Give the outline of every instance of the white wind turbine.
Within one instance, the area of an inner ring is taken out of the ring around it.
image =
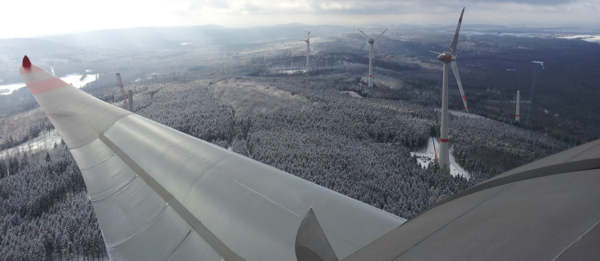
[[[372,80],[373,76],[372,69],[372,65],[374,58],[374,44],[375,40],[376,40],[387,31],[387,29],[382,32],[379,36],[374,39],[369,37],[369,36],[359,29],[357,28],[359,32],[360,32],[366,37],[367,37],[369,45],[369,70],[368,87],[373,87]]]
[[[448,70],[447,65],[450,64],[458,84],[459,88],[465,108],[468,114],[468,109],[462,85],[456,64],[456,48],[460,29],[464,12],[464,8],[463,7],[453,41],[450,46],[450,50],[443,53],[432,52],[440,55],[436,58],[443,62],[443,82],[442,105],[442,113],[440,137],[439,156],[439,160],[438,162],[441,169],[449,170],[450,165],[449,156],[448,122]]]
[[[311,51],[310,48],[310,35],[311,31],[313,31],[317,30],[320,26],[317,26],[317,27],[310,31],[305,30],[306,29],[300,28],[300,29],[304,30],[306,33],[307,31],[308,36],[306,40],[300,40],[307,43],[306,60],[306,71],[307,75],[310,69],[309,64],[309,59]]]

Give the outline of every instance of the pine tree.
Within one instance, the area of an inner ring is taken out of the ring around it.
[[[20,168],[23,169],[29,164],[28,161],[28,157],[26,152],[25,152],[21,161]]]
[[[47,153],[45,158],[46,162],[50,162],[51,160],[51,158],[48,152]]]
[[[8,161],[8,175],[15,175],[19,170],[19,163],[16,157],[10,157]]]
[[[6,164],[4,160],[0,160],[0,179],[6,176],[7,176],[7,168]]]

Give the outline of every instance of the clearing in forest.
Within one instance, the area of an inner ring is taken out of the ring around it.
[[[287,91],[280,90],[274,86],[266,86],[261,83],[242,79],[222,81],[209,86],[209,89],[215,98],[233,107],[237,117],[247,117],[255,114],[291,111],[305,111],[312,109],[312,104],[309,100],[302,96],[293,94]]]

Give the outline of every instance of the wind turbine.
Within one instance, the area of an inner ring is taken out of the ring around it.
[[[436,58],[443,62],[443,82],[442,105],[442,113],[440,137],[439,156],[439,160],[438,162],[441,169],[449,170],[450,165],[449,158],[448,120],[448,64],[450,64],[458,84],[459,88],[465,108],[468,114],[468,108],[455,60],[456,60],[456,48],[460,29],[464,12],[464,8],[463,8],[457,27],[454,38],[450,46],[450,50],[443,53],[432,52],[440,55]]]
[[[533,70],[532,85],[530,99],[526,121],[526,127],[528,127],[529,119],[530,114],[533,101],[533,98],[535,83],[536,69],[534,65]],[[532,61],[532,63],[536,64],[540,64],[542,67],[542,69],[545,69],[542,61]]]
[[[369,37],[369,36],[359,29],[357,28],[359,32],[363,34],[368,39],[369,47],[369,70],[368,87],[373,87],[372,80],[373,76],[372,69],[372,65],[374,58],[374,44],[375,40],[376,40],[387,31],[387,29],[382,32],[379,36],[374,39]]]
[[[300,29],[304,30],[306,33],[307,31],[308,36],[306,40],[300,40],[307,43],[306,60],[306,73],[308,74],[309,69],[310,71],[309,64],[309,59],[311,51],[310,48],[310,35],[311,31],[313,31],[317,30],[320,26],[317,26],[317,27],[310,31],[305,30],[306,29],[300,28]]]

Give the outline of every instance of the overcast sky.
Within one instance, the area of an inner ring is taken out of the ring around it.
[[[143,26],[187,26],[213,24],[231,27],[283,24],[294,22],[310,24],[354,25],[377,23],[408,24],[455,24],[462,7],[466,6],[464,24],[494,24],[536,26],[580,25],[589,26],[600,26],[600,0],[405,0],[399,1],[377,0],[322,1],[318,0],[264,0],[260,1],[236,0],[103,0],[99,1],[85,0],[28,0],[26,1],[4,1],[0,7],[0,38],[29,37],[41,35],[60,34],[101,29],[136,27]]]

